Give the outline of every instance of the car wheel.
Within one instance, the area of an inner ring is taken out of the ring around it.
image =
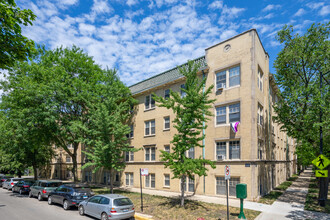
[[[13,187],[12,189],[12,193],[16,192],[15,191]]]
[[[70,209],[70,208],[69,204],[67,200],[64,200],[63,205],[63,209],[66,210]]]
[[[108,220],[109,219],[107,213],[102,213],[101,218],[101,220]]]
[[[30,190],[28,197],[31,198],[33,197],[32,192]]]
[[[78,209],[80,215],[83,216],[84,214],[84,209],[82,205],[80,205]]]
[[[22,190],[20,188],[19,193],[21,196],[22,194]]]
[[[52,199],[52,197],[50,195],[48,198],[48,204],[51,205],[53,204]]]
[[[38,200],[38,201],[42,201],[43,199],[40,193],[38,193],[38,198],[37,196]]]

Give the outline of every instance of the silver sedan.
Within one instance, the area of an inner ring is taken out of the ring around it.
[[[132,201],[128,198],[124,196],[116,194],[105,194],[101,195],[97,195],[92,197],[87,200],[85,200],[79,204],[78,210],[80,215],[86,214],[97,218],[102,220],[123,219],[130,219],[128,218],[134,219],[135,210]]]

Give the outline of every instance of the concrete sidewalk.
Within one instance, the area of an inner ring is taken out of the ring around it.
[[[308,188],[310,183],[310,179],[313,174],[312,168],[307,168],[298,178],[271,206],[260,214],[256,219],[259,220],[279,220],[292,219],[296,220],[301,219],[309,219],[328,220],[330,219],[330,215],[325,213],[306,211],[304,210],[304,206],[306,198],[308,192]]]

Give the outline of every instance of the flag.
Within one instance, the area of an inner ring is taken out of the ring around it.
[[[231,122],[231,127],[234,133],[237,133],[238,129],[238,124],[239,126],[240,122],[233,122],[232,124]]]

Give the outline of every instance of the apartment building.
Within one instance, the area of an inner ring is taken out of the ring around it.
[[[205,177],[200,177],[196,175],[194,179],[187,178],[185,188],[188,194],[192,193],[216,196],[225,196],[224,165],[230,165],[231,178],[229,182],[229,195],[235,197],[236,183],[247,183],[248,199],[254,200],[268,192],[296,172],[295,140],[287,136],[272,119],[275,114],[272,106],[278,99],[276,94],[278,90],[274,78],[269,72],[269,57],[262,44],[256,30],[252,29],[205,49],[205,55],[193,61],[201,64],[199,75],[206,78],[206,88],[214,84],[214,89],[209,98],[216,100],[211,110],[215,116],[209,118],[205,132],[204,148],[190,149],[187,155],[192,158],[203,157],[215,162],[217,168],[208,167],[209,171]],[[133,96],[138,100],[137,113],[134,119],[129,136],[130,146],[141,150],[125,154],[126,166],[124,171],[115,175],[115,185],[129,187],[140,187],[139,168],[147,168],[150,175],[142,177],[142,188],[180,192],[180,179],[172,179],[171,169],[166,169],[160,160],[161,150],[171,152],[173,145],[170,143],[176,131],[173,126],[173,120],[175,116],[171,110],[157,106],[151,94],[155,93],[159,96],[168,97],[170,89],[185,95],[180,88],[184,88],[185,80],[176,67],[172,69],[140,82],[130,87]],[[92,173],[90,168],[84,170],[80,169],[86,160],[82,154],[78,159],[79,171],[77,176],[85,182],[100,183],[108,184],[110,172],[101,170],[96,173]],[[52,177],[60,178],[56,169],[64,171],[55,160],[52,167]],[[240,122],[236,134],[231,127],[231,123]],[[61,158],[61,164],[65,158]]]

